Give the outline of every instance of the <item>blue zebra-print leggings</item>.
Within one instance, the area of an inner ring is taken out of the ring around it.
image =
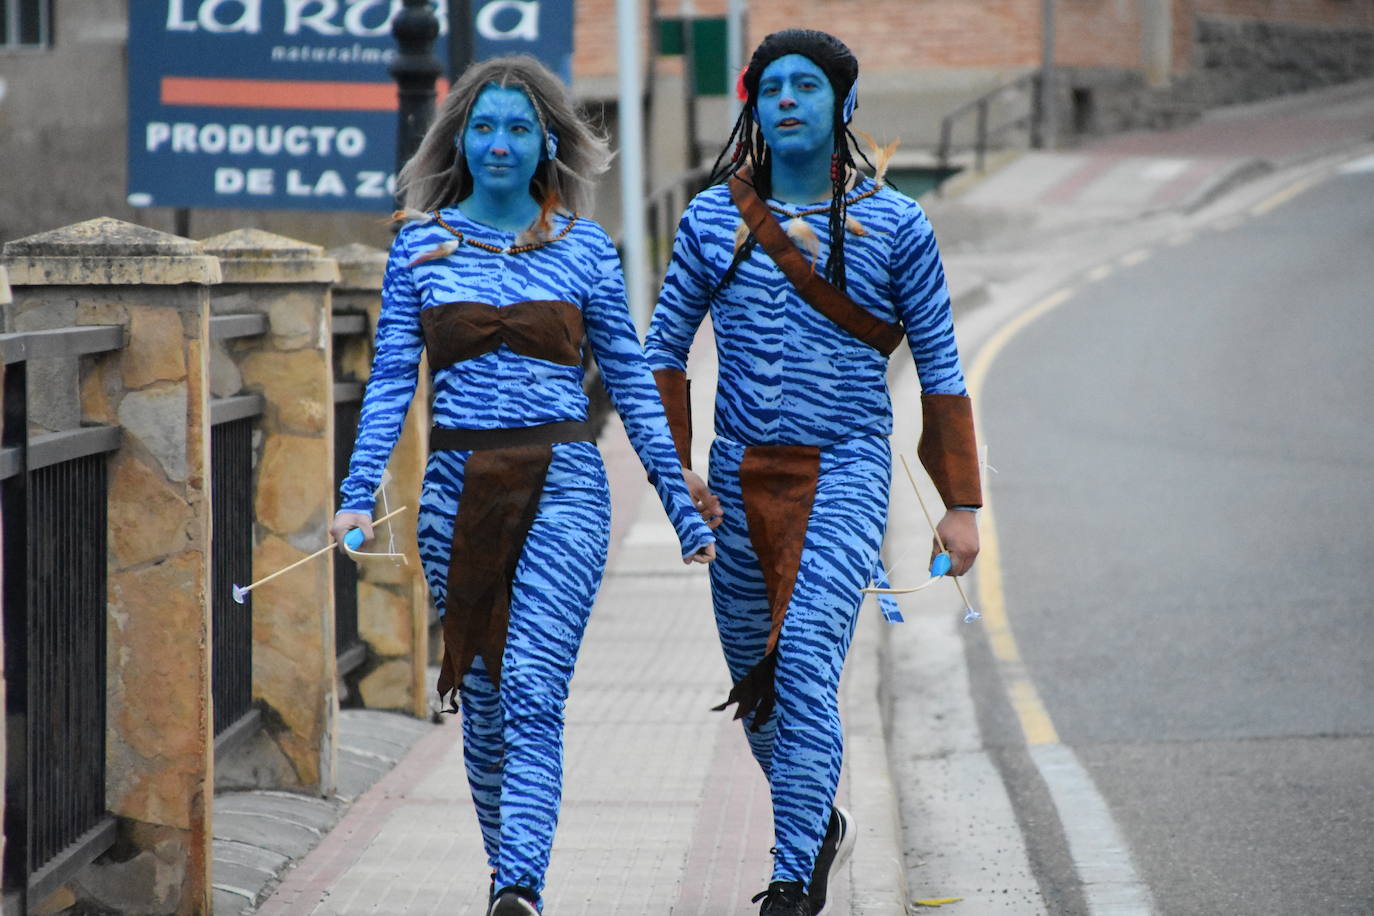
[[[750,716],[743,721],[751,749],[769,781],[774,815],[775,856],[772,880],[809,883],[814,862],[825,833],[838,784],[844,743],[838,707],[839,678],[854,630],[862,595],[874,568],[884,533],[891,476],[891,454],[887,438],[875,435],[822,448],[816,496],[806,533],[799,574],[781,631],[776,676],[776,706],[769,720],[754,732]],[[749,541],[738,472],[745,446],[718,436],[711,446],[709,484],[722,503],[725,519],[715,531],[718,558],[710,566],[714,610],[726,662],[736,682],[763,657],[770,629],[769,606],[759,562]]]
[[[609,489],[600,454],[593,442],[555,444],[541,500],[517,566],[510,604],[510,619],[499,690],[491,683],[480,657],[459,684],[465,765],[488,860],[498,888],[515,885],[542,892],[561,802],[564,705],[583,633],[603,574],[609,539]],[[419,551],[436,607],[444,609],[454,523],[468,451],[436,451],[431,454],[418,514]]]

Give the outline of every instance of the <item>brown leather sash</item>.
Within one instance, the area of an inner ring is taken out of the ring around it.
[[[739,468],[740,481],[750,540],[760,564],[770,605],[771,627],[763,659],[736,683],[720,709],[737,702],[736,719],[754,713],[752,728],[758,731],[771,715],[775,699],[774,677],[779,635],[794,590],[819,475],[820,449],[815,446],[780,445],[776,446],[747,446]]]
[[[750,184],[747,173],[738,173],[728,180],[732,198],[748,228],[804,301],[848,333],[887,356],[896,350],[905,337],[902,325],[885,321],[871,314],[822,277],[787,235],[772,212]]]

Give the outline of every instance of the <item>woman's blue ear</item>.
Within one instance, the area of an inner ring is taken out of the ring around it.
[[[556,159],[559,143],[557,135],[551,128],[546,133],[546,140],[545,147],[546,159],[551,161]]]

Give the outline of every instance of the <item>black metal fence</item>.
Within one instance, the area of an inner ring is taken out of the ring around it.
[[[366,648],[360,634],[358,610],[358,570],[356,564],[336,556],[334,566],[335,644],[339,676],[347,676],[366,661]],[[347,476],[349,463],[357,431],[364,388],[360,382],[341,369],[341,361],[336,357],[334,391],[334,477],[336,501],[339,487]],[[342,341],[365,341],[367,333],[366,316],[356,312],[338,312],[333,315],[333,330],[337,352]]]
[[[255,415],[260,412],[260,405],[242,403],[234,417],[212,414],[211,445],[211,488],[212,684],[214,733],[217,737],[251,713],[253,707],[252,690],[252,592],[242,596],[242,603],[235,600],[235,585],[246,586],[252,582],[253,518],[253,456],[252,439]]]
[[[29,898],[40,900],[113,844],[116,824],[105,808],[105,753],[107,690],[107,455],[119,447],[120,429],[100,426],[29,436],[27,406],[27,362],[39,358],[74,358],[123,347],[119,328],[77,328],[0,336],[0,352],[4,358],[4,437],[0,447],[0,485],[4,507],[4,568],[3,611],[6,690],[6,781],[4,881],[7,905],[23,910]]]
[[[976,171],[983,172],[987,152],[993,145],[1001,143],[1007,134],[1016,131],[1027,131],[1031,147],[1042,147],[1043,115],[1040,109],[1040,74],[1033,71],[993,89],[955,109],[943,117],[941,124],[941,137],[936,154],[938,166],[943,169],[949,169],[953,155],[961,150],[973,150]],[[956,126],[970,115],[974,117],[973,137],[961,142],[955,139]]]

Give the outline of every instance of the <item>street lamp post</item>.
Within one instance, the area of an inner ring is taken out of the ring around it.
[[[473,61],[475,54],[474,45],[472,9],[470,0],[448,0],[448,23],[449,75],[450,85],[455,84],[464,71]]]
[[[413,156],[433,120],[435,97],[435,82],[442,72],[441,64],[432,52],[439,30],[439,23],[431,8],[429,0],[404,0],[404,6],[392,22],[392,32],[398,47],[398,55],[388,67],[398,86],[399,113],[396,153],[396,173]]]
[[[1042,49],[1041,70],[1038,83],[1038,125],[1036,146],[1052,150],[1056,144],[1056,98],[1054,82],[1055,32],[1055,0],[1042,0]]]

